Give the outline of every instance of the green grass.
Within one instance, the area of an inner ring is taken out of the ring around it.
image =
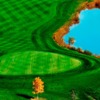
[[[54,32],[61,27],[64,23],[69,21],[73,13],[75,12],[79,5],[88,0],[31,0],[4,0],[0,0],[0,56],[0,70],[0,100],[28,100],[33,96],[32,93],[32,81],[33,81],[35,77],[40,76],[44,82],[45,84],[45,92],[39,96],[43,97],[48,99],[46,100],[71,100],[71,90],[75,88],[75,92],[80,100],[89,100],[88,95],[97,99],[95,100],[100,100],[100,81],[99,83],[100,77],[100,60],[93,57],[80,54],[74,51],[68,50],[62,47],[58,46],[52,38]]]
[[[1,57],[0,66],[0,74],[3,75],[41,75],[50,74],[59,73],[71,70],[76,68],[82,65],[82,62],[74,58],[68,57],[70,56],[65,56],[58,54],[49,53],[43,52],[35,52],[30,51],[28,52],[19,52],[11,54],[5,55],[7,56],[3,56]]]

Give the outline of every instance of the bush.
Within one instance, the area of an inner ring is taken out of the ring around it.
[[[76,50],[74,51],[78,50],[74,47],[71,47],[70,50]]]
[[[79,53],[83,53],[84,52],[81,48],[77,48],[77,50]]]
[[[93,54],[89,51],[87,50],[86,50],[85,49],[84,54],[91,55]]]

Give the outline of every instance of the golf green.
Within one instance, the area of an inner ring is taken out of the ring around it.
[[[1,60],[0,65],[0,75],[38,75],[51,74],[63,72],[71,70],[76,68],[80,66],[81,66],[82,62],[74,58],[72,58],[68,56],[63,56],[63,55],[45,52],[27,51],[29,52],[19,52],[11,54],[7,54],[6,56],[2,56],[0,60]]]

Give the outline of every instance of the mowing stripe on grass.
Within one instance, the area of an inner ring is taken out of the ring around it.
[[[41,74],[39,75],[44,74],[51,74],[63,72],[71,70],[76,68],[80,66],[81,66],[82,62],[77,59],[67,56],[64,56],[59,54],[44,52],[29,51],[25,52],[20,52],[9,54],[6,55],[1,57],[0,60],[1,61],[0,64],[0,74],[3,75],[24,75],[29,74],[34,75]]]

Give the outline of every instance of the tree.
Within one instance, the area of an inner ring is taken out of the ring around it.
[[[41,77],[36,77],[34,81],[33,82],[33,87],[34,91],[31,93],[36,94],[37,94],[37,99],[35,100],[38,100],[38,95],[39,93],[43,93],[44,91],[44,82],[39,78]]]
[[[73,37],[69,37],[68,44],[69,42],[69,46],[70,45],[75,43],[75,39]]]

